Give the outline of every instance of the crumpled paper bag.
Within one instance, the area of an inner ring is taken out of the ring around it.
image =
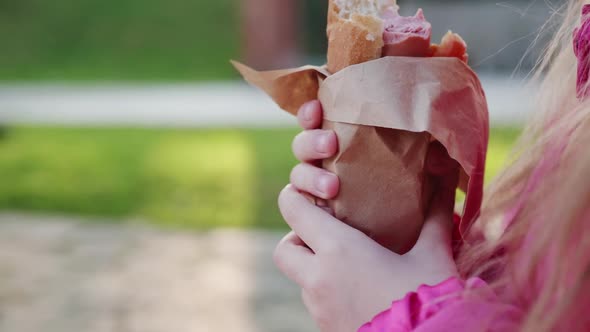
[[[307,66],[295,69],[259,72],[236,62],[232,63],[248,82],[262,89],[283,109],[295,115],[302,103],[319,98],[324,108],[324,129],[334,129],[339,139],[339,154],[323,163],[324,168],[337,174],[341,180],[340,195],[329,203],[337,218],[367,234],[385,247],[401,254],[408,252],[415,244],[422,228],[430,199],[428,178],[425,171],[426,156],[431,142],[436,140],[444,146],[449,154],[461,167],[460,188],[467,194],[461,219],[456,226],[456,235],[461,237],[479,215],[483,194],[484,171],[489,131],[489,119],[486,98],[477,75],[466,64],[454,58],[385,57],[376,60],[348,67],[332,75],[322,67]]]

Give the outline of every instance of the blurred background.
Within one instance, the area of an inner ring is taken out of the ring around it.
[[[278,274],[271,261],[272,249],[286,229],[276,207],[276,197],[295,162],[290,152],[290,143],[297,131],[295,120],[280,111],[263,94],[241,82],[228,60],[237,59],[262,70],[324,63],[326,0],[53,0],[0,0],[0,332],[138,331],[316,331],[303,309],[297,288]],[[399,0],[403,13],[412,14],[421,6],[434,27],[437,41],[449,28],[461,34],[469,45],[472,66],[480,75],[489,98],[492,126],[487,177],[490,181],[503,164],[525,120],[533,109],[527,78],[538,55],[554,25],[545,23],[562,2],[526,0],[497,1]]]

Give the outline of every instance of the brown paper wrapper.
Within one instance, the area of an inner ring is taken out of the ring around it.
[[[463,214],[456,228],[456,236],[461,237],[478,216],[482,201],[484,170],[489,131],[489,124],[486,98],[477,75],[466,65],[456,58],[432,58],[387,57],[348,67],[331,76],[321,66],[268,72],[258,72],[238,63],[233,63],[247,81],[268,93],[281,108],[295,115],[301,105],[309,100],[320,99],[324,109],[324,128],[334,129],[338,137],[340,150],[336,157],[324,162],[324,167],[338,175],[341,181],[340,195],[329,203],[339,219],[369,235],[382,245],[398,253],[405,253],[414,245],[422,228],[429,198],[427,178],[424,171],[430,141],[437,140],[446,148],[450,156],[461,165],[460,188],[466,192]]]

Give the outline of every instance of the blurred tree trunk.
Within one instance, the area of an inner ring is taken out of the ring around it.
[[[300,45],[303,38],[299,25],[301,12],[299,0],[241,0],[242,34],[242,44],[243,60],[249,65],[259,70],[272,69],[301,65],[301,50]]]

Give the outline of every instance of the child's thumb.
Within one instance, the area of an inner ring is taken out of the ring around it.
[[[414,249],[438,250],[445,248],[450,249],[452,237],[454,209],[457,185],[459,178],[459,172],[456,167],[454,170],[440,177],[433,178],[434,186],[433,196],[431,200],[430,208],[425,221],[422,232]]]

